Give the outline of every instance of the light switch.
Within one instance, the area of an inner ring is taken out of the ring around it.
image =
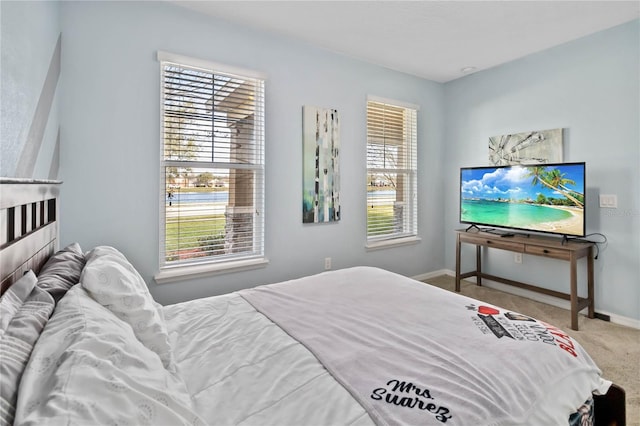
[[[601,208],[617,208],[617,195],[613,194],[600,194],[599,197],[599,203]]]

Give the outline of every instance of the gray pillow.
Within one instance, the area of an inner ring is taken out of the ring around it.
[[[5,420],[10,424],[14,422],[15,411],[19,384],[33,348],[54,309],[54,302],[52,296],[39,288],[35,287],[11,319],[4,333],[0,335],[0,388],[0,404],[3,415],[3,425]]]
[[[68,290],[80,281],[80,276],[85,264],[85,257],[78,243],[74,243],[57,252],[49,258],[38,274],[38,286],[50,294],[56,302],[65,295]]]
[[[0,333],[6,330],[11,320],[18,311],[32,291],[36,284],[37,279],[33,271],[30,270],[10,286],[0,299]]]

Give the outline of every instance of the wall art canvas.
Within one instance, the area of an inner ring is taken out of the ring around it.
[[[532,164],[559,163],[563,161],[563,128],[549,130],[533,131],[489,137],[489,163],[497,166],[522,164],[527,165]]]
[[[322,108],[311,106],[303,106],[303,223],[318,223],[339,221],[341,216],[340,203],[340,183],[339,162],[340,140],[338,111],[334,109]]]

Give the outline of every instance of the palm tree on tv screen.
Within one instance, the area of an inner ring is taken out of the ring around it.
[[[562,173],[559,169],[554,169],[546,173],[546,178],[549,183],[557,188],[564,196],[568,198],[579,206],[584,208],[584,194],[567,187],[566,185],[575,185],[576,183],[571,179],[565,178],[566,173]],[[578,199],[582,197],[582,200]]]
[[[540,183],[555,191],[560,193],[575,204],[580,208],[584,208],[583,202],[582,202],[572,195],[571,196],[571,191],[579,196],[584,196],[580,193],[569,189],[565,186],[568,185],[575,184],[575,181],[565,178],[566,173],[562,173],[559,169],[552,169],[551,171],[547,171],[545,166],[533,166],[525,168],[528,170],[528,177],[533,177],[531,184],[535,186]]]

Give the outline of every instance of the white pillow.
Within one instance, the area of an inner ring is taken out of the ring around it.
[[[194,410],[191,398],[182,377],[166,370],[158,356],[139,341],[129,324],[120,320],[107,308],[98,303],[81,286],[75,285],[60,301],[36,344],[19,386],[15,419],[15,425],[35,426],[56,425],[205,425]]]
[[[0,333],[3,333],[7,328],[11,320],[18,311],[32,291],[37,282],[37,278],[33,272],[30,270],[8,288],[7,290],[0,299]]]
[[[158,309],[158,305],[153,299],[143,279],[122,253],[112,247],[104,246],[98,246],[88,253],[87,260],[80,279],[82,287],[86,290],[93,299],[113,312],[117,317],[126,322],[132,327],[135,335],[147,348],[158,354],[165,368],[171,372],[175,372],[175,364],[162,311]]]

